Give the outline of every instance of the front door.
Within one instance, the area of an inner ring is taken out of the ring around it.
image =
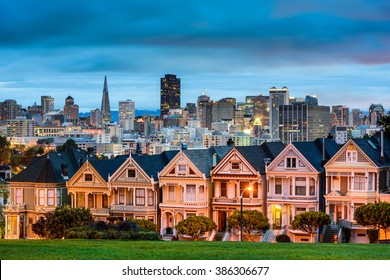
[[[225,231],[226,229],[226,212],[224,211],[219,211],[218,214],[218,231]]]

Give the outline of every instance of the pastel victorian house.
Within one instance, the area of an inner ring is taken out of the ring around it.
[[[213,153],[211,149],[197,149],[193,150],[180,150],[159,173],[159,184],[162,194],[162,202],[160,203],[161,217],[161,236],[172,234],[176,236],[175,226],[182,220],[192,216],[205,216],[210,217],[210,199],[212,190],[210,174],[213,161]],[[165,152],[169,155],[173,155],[172,152]]]
[[[109,215],[111,195],[111,191],[108,182],[110,174],[112,174],[126,161],[127,157],[125,156],[120,156],[113,159],[103,160],[94,160],[86,161],[67,183],[68,192],[71,198],[71,206],[75,208],[89,208],[95,220],[102,220],[106,221],[106,219]]]
[[[214,187],[212,202],[213,219],[218,227],[218,231],[223,232],[227,230],[227,217],[231,215],[236,210],[240,210],[241,206],[241,196],[242,198],[243,210],[257,210],[262,212],[266,216],[265,207],[265,192],[266,188],[265,165],[275,157],[285,146],[280,142],[265,143],[260,146],[240,146],[232,148],[219,162],[213,169],[211,173],[212,180]],[[234,239],[233,234],[230,239]]]
[[[355,209],[363,204],[385,201],[390,202],[390,141],[388,138],[374,137],[367,139],[350,139],[329,162],[325,165],[326,171],[326,213],[331,216],[332,223],[340,227],[347,227],[351,229],[351,242],[364,243],[368,243],[367,228],[357,224],[354,219],[354,213]]]
[[[159,225],[158,214],[158,205],[160,198],[158,180],[158,172],[161,171],[168,162],[168,158],[165,153],[157,155],[142,155],[140,154],[130,155],[124,163],[109,177],[109,184],[111,191],[111,210],[113,215],[123,217],[124,219],[128,218],[145,219],[149,220]]]
[[[269,220],[274,229],[278,230],[281,229],[290,236],[291,240],[295,242],[306,242],[310,240],[308,234],[300,231],[295,231],[290,228],[291,223],[295,215],[305,212],[312,211],[324,211],[324,202],[323,198],[325,187],[325,170],[323,165],[338,151],[339,147],[333,140],[327,139],[317,139],[312,142],[295,142],[289,143],[279,155],[267,167],[268,190],[267,195],[267,211]]]
[[[32,225],[37,221],[39,217],[49,212],[54,211],[56,207],[71,203],[70,202],[66,187],[66,181],[75,173],[86,157],[85,151],[74,149],[67,152],[50,152],[43,156],[34,158],[28,167],[9,180],[10,196],[10,203],[6,205],[5,214],[5,222],[6,226],[5,239],[16,239],[23,238],[30,239],[39,238],[32,232]]]

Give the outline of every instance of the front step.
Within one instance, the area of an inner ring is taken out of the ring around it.
[[[338,227],[336,226],[328,226],[326,229],[325,233],[323,237],[323,243],[334,243],[334,236],[337,235],[338,229]]]
[[[222,241],[222,239],[225,233],[224,231],[218,231],[215,235],[213,240],[216,241]]]

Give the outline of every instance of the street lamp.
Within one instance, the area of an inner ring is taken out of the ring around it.
[[[240,196],[240,241],[242,241],[242,224],[243,214],[242,216],[243,210],[243,196],[246,190],[250,191],[252,188],[253,187],[249,186],[245,188],[242,192]]]

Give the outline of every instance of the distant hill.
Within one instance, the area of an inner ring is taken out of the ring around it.
[[[158,110],[135,110],[135,116],[142,116],[147,115],[158,116],[160,115],[160,111]],[[111,111],[111,115],[113,123],[118,121],[118,116],[119,112],[117,111]],[[79,113],[79,116],[82,117],[88,117],[90,114],[90,112],[85,112],[83,113]]]

